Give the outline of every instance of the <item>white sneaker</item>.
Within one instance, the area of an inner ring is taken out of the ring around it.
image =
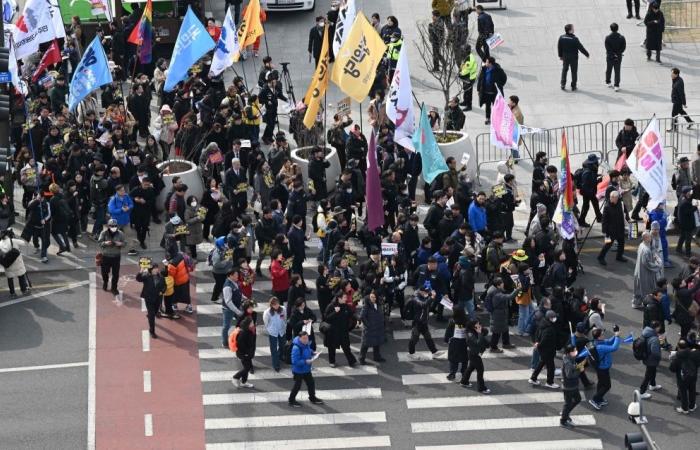
[[[529,384],[539,386],[540,384],[541,383],[537,380],[534,380],[530,378],[529,377],[528,382]]]
[[[254,385],[250,383],[249,383],[245,382],[247,383],[243,383],[242,382],[241,387],[249,388],[250,389],[254,388]]]
[[[407,356],[407,359],[412,361],[416,361],[420,359],[419,358],[417,355],[409,353]]]
[[[559,385],[555,383],[549,384],[546,383],[544,386],[551,389],[558,389],[560,387]]]
[[[557,376],[561,376],[562,374],[562,372],[560,368],[556,368],[555,371],[554,375]]]
[[[612,83],[605,83],[608,88],[613,88],[613,87]]]
[[[191,304],[188,304],[185,308],[185,312],[189,314],[192,314],[193,312],[193,308]]]
[[[644,399],[649,399],[653,396],[650,393],[646,392],[642,394],[641,393],[641,398]]]
[[[656,391],[662,389],[662,386],[657,384],[658,385],[650,385],[648,388],[648,390],[652,391]]]
[[[677,413],[684,414],[689,414],[689,411],[681,409],[683,408],[681,407],[676,407],[675,410]]]
[[[442,360],[446,359],[446,352],[442,351],[438,351],[432,354],[432,359],[437,360]]]
[[[621,89],[617,86],[616,86],[613,88],[615,92],[617,92]]]

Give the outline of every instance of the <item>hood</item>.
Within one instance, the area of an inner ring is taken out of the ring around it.
[[[294,338],[293,341],[294,344],[298,345],[303,348],[307,347],[310,344],[306,344],[306,345],[302,343],[299,336],[298,336]]]
[[[642,337],[646,338],[647,339],[651,337],[655,337],[657,335],[656,334],[655,330],[648,326],[644,328],[642,332]]]
[[[215,242],[215,246],[220,249],[224,248],[226,244],[226,238],[225,236],[221,236],[221,237],[216,238]]]
[[[446,262],[446,258],[438,252],[434,253],[436,254],[431,255],[437,260],[438,264],[441,264]]]

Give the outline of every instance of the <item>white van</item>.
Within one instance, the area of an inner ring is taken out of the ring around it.
[[[282,11],[302,11],[313,10],[315,7],[315,0],[260,0],[261,6],[264,9],[269,12]]]

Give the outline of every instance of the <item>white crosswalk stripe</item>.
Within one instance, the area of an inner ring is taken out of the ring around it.
[[[254,296],[258,297],[262,294],[271,294],[272,288],[272,280],[256,280],[253,284],[253,288]],[[197,282],[196,285],[196,294],[210,294],[213,290],[215,283],[209,282]],[[310,289],[315,289],[316,285],[315,280],[308,279],[310,280],[305,280],[306,286]]]
[[[441,384],[455,383],[447,379],[445,373],[427,373],[425,374],[418,374],[402,375],[402,384],[407,385]],[[525,380],[531,376],[532,371],[528,369],[519,370],[515,369],[513,370],[489,371],[485,372],[485,377],[487,381],[504,381]],[[459,381],[459,376],[456,380]]]
[[[493,430],[514,429],[521,429],[555,427],[559,426],[560,420],[560,416],[544,416],[542,417],[513,417],[493,419],[480,419],[466,420],[419,422],[415,422],[411,423],[411,428],[413,433],[426,433],[456,431]],[[597,424],[593,415],[572,415],[571,419],[576,426],[591,426]]]
[[[417,446],[415,450],[530,450],[534,449],[541,450],[603,450],[603,442],[599,439],[572,439],[569,440],[531,441],[474,444],[443,445],[427,446]]]
[[[315,257],[311,258],[307,258],[302,264],[303,269],[317,269],[319,264],[316,260]],[[199,262],[196,266],[195,273],[204,273],[211,272],[212,268],[205,262]],[[265,275],[269,275],[268,266],[269,268],[269,259],[266,259],[262,264],[263,273],[268,273]],[[249,265],[254,268],[257,258],[254,258]]]
[[[207,444],[206,450],[267,450],[274,449],[297,450],[337,449],[360,448],[391,447],[390,436],[354,436],[350,438],[333,438],[311,439],[284,440],[268,441],[225,443]]]
[[[228,394],[207,394],[203,395],[203,403],[205,406],[216,405],[235,405],[249,403],[270,403],[287,402],[289,398],[289,390],[284,391],[266,392],[252,392]],[[364,389],[353,389],[321,390],[317,391],[316,395],[326,401],[330,401],[354,399],[378,399],[382,397],[382,392],[380,388],[368,388]]]
[[[381,423],[386,422],[386,413],[379,412],[332,413],[324,414],[306,414],[263,416],[259,416],[239,418],[205,419],[205,430],[246,428],[279,427],[290,427],[346,424],[369,423]]]
[[[198,328],[198,337],[200,338],[217,337],[221,336],[222,328],[221,326],[203,326]],[[260,324],[256,327],[258,335],[267,335],[266,329],[264,324]],[[320,323],[316,322],[312,324],[312,325],[315,332],[318,333]]]
[[[371,366],[358,366],[354,368],[346,367],[330,368],[332,367],[313,367],[313,375],[315,378],[322,377],[345,377],[378,375],[378,368]],[[248,376],[250,380],[280,379],[287,380],[292,379],[292,372],[288,369],[283,369],[278,372],[271,370],[258,370]],[[200,373],[201,382],[207,382],[230,381],[235,373],[235,371],[206,371]]]
[[[523,393],[500,395],[461,396],[457,397],[431,398],[412,398],[406,400],[408,410],[409,409],[448,408],[478,406],[495,406],[524,404],[545,403],[563,403],[563,393],[559,392],[549,393],[538,393]]]
[[[201,349],[199,351],[199,359],[218,359],[222,358],[229,359],[236,357],[235,353],[226,348],[220,347],[221,348]],[[270,356],[271,352],[269,346],[258,346],[255,351],[256,356]],[[350,345],[352,351],[356,354],[360,351],[359,347]],[[323,353],[321,348],[317,349]]]
[[[406,330],[393,330],[393,336],[394,340],[409,340],[411,336],[411,328]],[[429,329],[432,337],[435,339],[439,336],[440,340],[445,333],[445,328],[436,328],[430,327]]]
[[[196,310],[197,314],[204,315],[222,315],[222,306],[219,304],[206,304],[204,305],[197,305]],[[260,302],[255,306],[254,310],[259,313],[263,312],[267,309],[268,305],[266,302]],[[313,310],[319,310],[318,300],[308,300],[306,303],[307,307]]]
[[[528,347],[517,347],[513,349],[507,349],[502,353],[492,353],[487,350],[482,356],[483,359],[506,358],[530,357],[532,353],[532,349]],[[401,362],[428,361],[433,360],[431,351],[416,351],[411,359],[408,352],[397,352],[398,360]]]

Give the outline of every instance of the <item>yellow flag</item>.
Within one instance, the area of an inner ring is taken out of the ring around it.
[[[374,81],[377,68],[386,50],[386,46],[380,36],[368,21],[362,12],[358,12],[349,34],[335,58],[331,79],[343,92],[358,102],[364,101]]]
[[[319,61],[312,79],[304,98],[304,102],[307,106],[303,122],[308,129],[312,128],[319,110],[321,101],[327,89],[328,85],[329,72],[328,68],[329,64],[329,41],[328,37],[329,27],[326,22],[324,29],[323,42]]]
[[[238,25],[238,42],[242,51],[246,46],[251,45],[256,41],[258,37],[262,36],[264,32],[260,18],[261,7],[259,0],[251,0],[247,6],[245,13]],[[238,61],[240,54],[236,56],[235,60]]]

